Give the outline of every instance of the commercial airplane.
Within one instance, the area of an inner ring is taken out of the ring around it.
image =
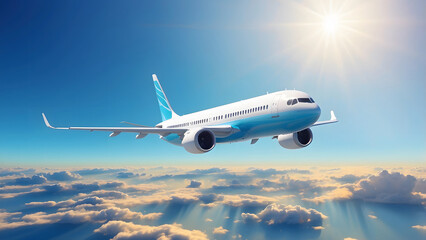
[[[180,116],[174,112],[155,74],[152,75],[162,118],[162,122],[153,127],[149,127],[133,123],[123,122],[134,126],[132,127],[52,127],[43,112],[42,116],[47,127],[55,129],[101,131],[113,132],[108,136],[113,137],[123,132],[132,132],[137,134],[135,139],[140,139],[149,134],[159,134],[161,139],[173,144],[184,147],[186,151],[196,154],[205,153],[211,151],[217,143],[226,143],[251,140],[251,144],[256,143],[259,138],[272,136],[283,147],[289,149],[299,149],[307,146],[312,142],[313,136],[310,127],[338,122],[332,110],[331,119],[327,121],[317,121],[321,113],[320,108],[309,95],[301,91],[291,90],[280,91],[197,112]]]

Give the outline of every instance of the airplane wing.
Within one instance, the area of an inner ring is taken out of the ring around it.
[[[328,124],[333,123],[339,122],[338,121],[334,113],[334,111],[332,111],[330,112],[331,116],[330,120],[324,121],[319,121],[313,124],[312,126],[316,126]]]
[[[104,131],[111,132],[110,137],[116,136],[123,132],[129,132],[138,133],[137,138],[142,138],[149,134],[158,134],[164,137],[173,134],[177,134],[183,136],[188,129],[189,128],[168,128],[146,127],[55,127],[51,126],[46,117],[44,113],[42,113],[43,118],[46,126],[53,129],[72,130],[77,130],[100,131]],[[223,125],[219,126],[207,126],[202,128],[207,129],[211,131],[218,137],[225,137],[239,130],[229,125]]]

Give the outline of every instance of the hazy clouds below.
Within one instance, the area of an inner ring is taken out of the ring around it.
[[[426,202],[425,168],[398,168],[380,169],[368,167],[327,168],[321,167],[282,169],[259,169],[255,168],[239,169],[214,168],[204,169],[158,168],[84,169],[26,169],[22,168],[0,169],[0,239],[47,239],[51,238],[72,239],[287,239],[342,239],[346,238],[363,239],[419,239],[425,234],[426,216],[424,207]]]

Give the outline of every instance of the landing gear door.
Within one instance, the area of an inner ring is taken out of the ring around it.
[[[279,117],[278,111],[279,101],[281,97],[281,95],[275,95],[273,99],[272,108],[271,107],[272,113],[271,111],[272,115],[272,119],[273,118]]]

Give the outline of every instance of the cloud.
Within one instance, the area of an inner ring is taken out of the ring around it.
[[[20,215],[22,213],[20,212],[16,212],[10,213],[5,211],[4,209],[0,209],[0,228],[1,230],[1,225],[2,225],[7,223],[7,219],[12,217],[16,217],[16,215]]]
[[[49,185],[45,185],[41,187],[44,191],[46,193],[58,193],[71,194],[84,193],[88,193],[101,190],[104,189],[117,189],[126,187],[126,184],[122,182],[107,182],[101,183],[95,182],[93,183],[80,183],[68,184],[58,183]]]
[[[343,239],[345,240],[358,240],[355,238],[347,237],[345,238]]]
[[[226,234],[229,230],[225,229],[221,226],[219,227],[218,227],[213,230],[213,234],[217,234],[222,235]]]
[[[121,172],[117,173],[117,178],[121,178],[123,179],[128,178],[132,178],[140,176],[142,176],[146,175],[145,173],[141,174],[139,174],[131,172]]]
[[[413,190],[415,192],[417,192],[426,193],[426,179],[424,178],[420,178],[422,179],[417,179],[415,186]]]
[[[211,187],[211,191],[218,193],[231,192],[238,191],[236,190],[252,191],[256,191],[261,189],[261,187],[259,186],[254,185],[250,184],[241,184],[238,180],[234,180],[228,185],[214,185]]]
[[[187,187],[188,188],[198,188],[200,187],[202,183],[198,181],[193,180],[192,179]]]
[[[322,203],[328,200],[347,200],[351,198],[353,194],[348,188],[344,187],[339,187],[341,188],[338,188],[326,193],[326,194],[313,198],[302,198],[302,200],[317,203]]]
[[[212,193],[208,193],[210,194],[203,194],[198,196],[199,200],[203,202],[204,203],[208,204],[209,203],[213,203],[215,201],[219,201],[223,200],[223,196]]]
[[[229,171],[225,168],[212,168],[208,169],[198,169],[191,171],[187,172],[191,174],[204,175],[216,173],[224,173]]]
[[[93,175],[109,173],[114,173],[126,171],[126,169],[110,169],[98,168],[95,168],[91,169],[84,169],[75,171],[73,172],[83,176],[86,175]]]
[[[209,218],[206,218],[205,221],[208,222],[213,222],[213,220]]]
[[[70,223],[75,224],[87,222],[102,222],[114,220],[151,220],[158,219],[163,213],[157,213],[143,214],[139,212],[133,212],[127,208],[109,207],[110,208],[102,209],[97,211],[93,210],[88,210],[84,208],[75,209],[53,213],[49,214],[44,212],[39,212],[25,215],[16,221],[11,222],[7,222],[0,225],[0,229],[6,229],[19,227],[24,226],[44,224],[61,223]],[[96,202],[89,201],[85,204],[93,204]],[[83,202],[77,203],[75,205],[84,204]]]
[[[307,209],[297,205],[298,206],[285,205],[273,203],[269,205],[263,210],[257,214],[246,213],[242,213],[241,216],[244,222],[261,222],[265,223],[269,225],[292,224],[307,225],[314,226],[318,226],[322,225],[322,221],[327,217],[315,209]]]
[[[322,226],[313,226],[312,229],[317,230],[323,230],[326,229]]]
[[[368,215],[368,217],[370,217],[372,219],[377,219],[377,216],[373,215]]]
[[[24,204],[28,207],[40,208],[41,207],[55,207],[62,208],[71,206],[75,204],[77,202],[71,199],[70,200],[55,202],[55,201],[37,202],[32,202],[26,203]]]
[[[44,190],[37,187],[31,186],[33,187],[23,186],[6,186],[1,188],[0,189],[0,198],[13,198],[21,195],[38,193],[39,192],[44,192]]]
[[[189,230],[182,228],[182,225],[178,224],[166,224],[158,226],[139,225],[132,223],[120,221],[110,221],[104,224],[99,228],[94,231],[100,233],[111,236],[114,236],[113,240],[136,239],[153,239],[170,240],[174,239],[185,240],[204,240],[208,239],[206,234],[198,230]]]
[[[366,177],[364,176],[356,176],[352,174],[348,174],[340,177],[329,177],[332,179],[339,182],[344,183],[354,183]]]
[[[261,220],[256,214],[250,213],[242,213],[241,216],[244,223],[253,223],[260,222]]]
[[[371,176],[367,179],[362,180],[358,183],[357,188],[353,190],[353,199],[361,199],[367,201],[385,203],[417,204],[421,204],[424,199],[422,196],[418,195],[412,193],[416,182],[416,178],[410,175],[404,175],[400,173],[396,172],[390,174],[388,171],[384,170],[377,176]]]
[[[0,177],[10,176],[15,175],[30,175],[35,173],[35,169],[29,168],[31,169],[23,168],[17,167],[19,168],[0,168]]]
[[[199,196],[201,195],[196,189],[188,188],[179,188],[181,189],[169,190],[162,190],[149,195],[145,195],[141,197],[140,195],[134,196],[129,195],[126,199],[113,199],[107,201],[117,205],[130,207],[132,206],[154,204],[172,204],[183,205],[192,204],[200,201]]]
[[[271,203],[276,201],[276,199],[269,197],[262,196],[256,195],[244,194],[241,194],[237,195],[222,195],[223,199],[220,203],[231,206],[236,207],[263,207]]]
[[[313,198],[303,198],[303,200],[319,203],[328,200],[340,200],[357,199],[370,202],[403,204],[422,204],[425,200],[425,195],[423,194],[414,192],[414,188],[417,182],[416,178],[410,175],[404,175],[398,172],[390,173],[384,169],[379,175],[374,175],[361,180],[356,184],[349,184],[343,185],[332,191],[328,192],[323,195]]]
[[[82,177],[78,174],[69,172],[70,171],[62,171],[60,172],[46,173],[42,173],[35,175],[31,177],[21,177],[13,179],[13,181],[7,183],[7,185],[30,185],[43,184],[47,182],[48,180],[51,181],[71,181],[79,179]]]
[[[34,175],[31,177],[24,177],[13,179],[15,180],[6,184],[10,185],[33,185],[46,183],[47,181],[46,177],[45,177],[42,175]]]
[[[98,191],[94,191],[89,194],[83,194],[85,193],[79,194],[79,197],[95,196],[108,199],[125,199],[129,197],[129,195],[125,193],[119,191],[103,190],[96,190]]]
[[[420,230],[426,231],[426,225],[416,225],[412,226],[412,228]]]
[[[60,171],[62,172],[47,173],[43,173],[43,174],[48,180],[55,181],[71,181],[79,179],[81,179],[81,177],[80,175],[76,173],[72,173],[68,171]]]
[[[299,174],[311,174],[312,172],[308,170],[291,169],[283,170],[279,170],[271,168],[267,169],[255,169],[250,171],[250,173],[252,173],[262,177],[269,177],[274,175],[283,174],[288,174],[292,173]]]

